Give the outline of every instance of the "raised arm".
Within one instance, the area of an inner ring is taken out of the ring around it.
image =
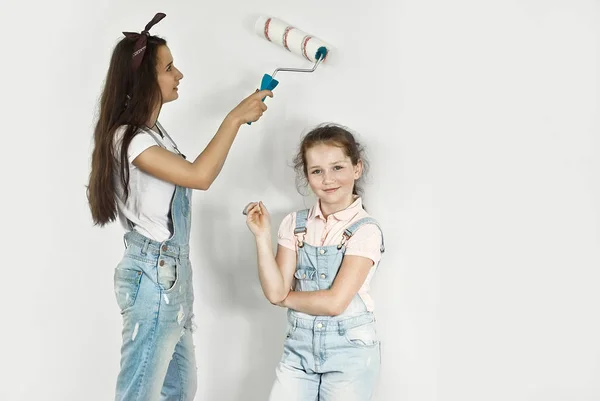
[[[201,154],[192,163],[158,146],[151,146],[136,157],[132,163],[141,170],[160,179],[183,187],[206,190],[210,187],[220,172],[235,138],[241,126],[246,123],[257,121],[267,108],[262,99],[266,96],[272,97],[272,92],[268,91],[256,92],[245,99],[235,108],[227,116],[212,139]]]
[[[295,268],[296,268],[296,251],[279,245],[277,249],[277,255],[274,257],[271,235],[270,216],[266,208],[262,202],[250,204],[248,207],[247,224],[255,236],[257,252],[258,270],[259,279],[265,296],[272,304],[279,304],[286,298],[293,284]]]

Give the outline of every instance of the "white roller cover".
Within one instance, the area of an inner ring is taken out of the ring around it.
[[[325,47],[328,55],[330,49],[329,45],[317,38],[288,24],[280,19],[265,16],[261,16],[257,21],[255,25],[255,30],[258,35],[280,46],[313,62],[317,61],[316,57],[319,48]]]

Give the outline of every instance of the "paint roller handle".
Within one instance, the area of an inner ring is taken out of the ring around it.
[[[272,91],[277,86],[279,82],[271,76],[269,74],[265,74],[262,79],[261,84],[260,90],[263,91],[263,90]],[[262,98],[263,103],[266,98],[266,96]],[[251,125],[251,121],[246,124]]]

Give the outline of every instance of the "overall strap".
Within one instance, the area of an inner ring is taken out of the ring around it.
[[[367,217],[360,219],[344,230],[342,242],[339,247],[345,243],[362,225],[367,224],[373,224],[377,226],[381,233],[382,237],[382,242],[380,248],[381,253],[385,253],[385,248],[383,236],[383,232],[378,222],[374,218],[370,217]]]
[[[304,243],[304,239],[306,232],[306,226],[307,218],[309,213],[309,209],[304,209],[296,212],[296,217],[294,233],[297,239],[298,247],[303,247]]]

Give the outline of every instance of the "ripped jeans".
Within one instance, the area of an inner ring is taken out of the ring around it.
[[[193,303],[192,273],[189,257],[189,246],[155,242],[135,232],[128,232],[125,237],[127,247],[121,261],[115,269],[114,280],[116,298],[123,320],[120,371],[117,379],[116,400],[122,401],[142,400],[146,401],[163,400],[193,400],[197,386],[197,371],[192,333]]]

